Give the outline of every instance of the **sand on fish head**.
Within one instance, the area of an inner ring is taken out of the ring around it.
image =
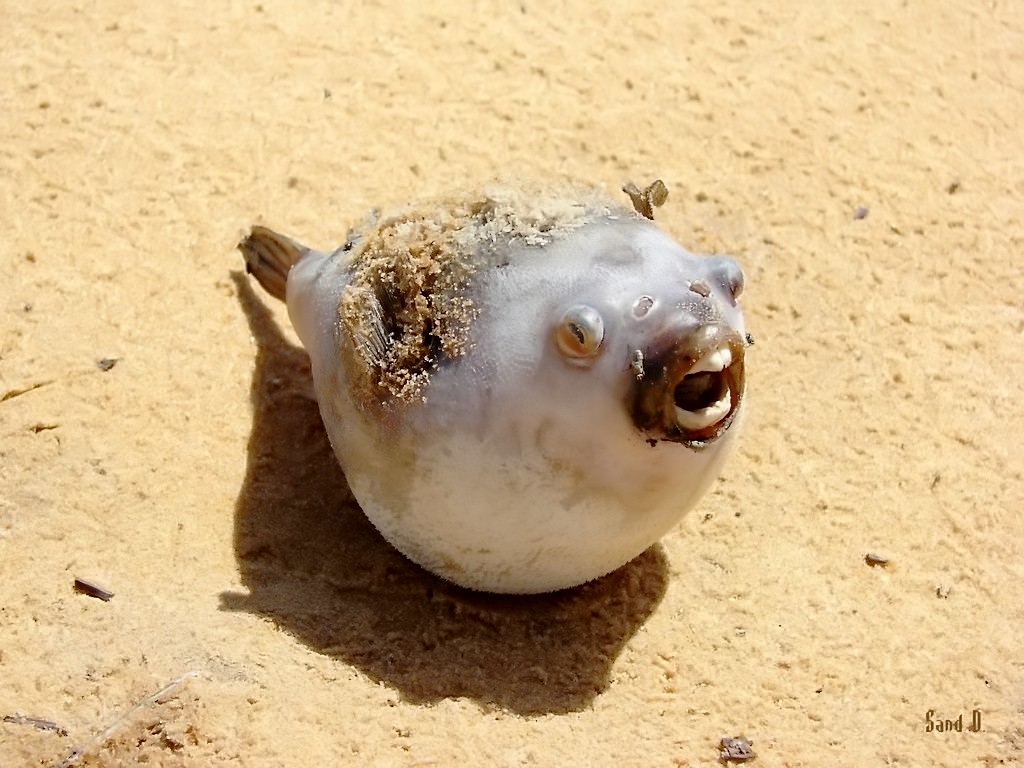
[[[624,208],[596,189],[569,183],[519,182],[502,182],[426,202],[407,205],[371,219],[353,234],[352,263],[354,273],[339,302],[340,323],[354,342],[360,389],[371,401],[413,402],[422,399],[431,371],[442,361],[466,353],[470,326],[478,310],[469,285],[474,272],[492,266],[500,246],[518,242],[538,248],[572,232],[590,220]]]

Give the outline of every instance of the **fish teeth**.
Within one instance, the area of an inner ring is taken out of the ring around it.
[[[675,415],[678,426],[685,431],[697,431],[705,429],[719,422],[727,416],[731,408],[731,394],[728,390],[724,397],[715,403],[707,407],[691,411],[675,406]]]
[[[677,426],[684,431],[699,431],[707,429],[726,418],[732,407],[731,389],[727,387],[723,396],[713,404],[699,409],[687,410],[674,405]],[[732,352],[728,345],[722,345],[699,358],[686,375],[702,373],[721,373],[733,363]]]
[[[688,373],[715,372],[719,372],[732,365],[732,354],[731,349],[727,346],[720,346],[702,357],[695,363]]]

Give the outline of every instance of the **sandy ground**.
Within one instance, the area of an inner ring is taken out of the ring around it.
[[[721,736],[747,736],[761,766],[995,766],[1024,760],[1023,254],[1024,250],[1024,13],[1012,2],[715,3],[468,2],[152,3],[4,3],[0,88],[0,765],[277,765],[715,766]],[[713,492],[660,544],[605,580],[551,597],[498,599],[455,590],[408,563],[381,540],[352,502],[307,392],[310,372],[283,310],[251,289],[234,246],[251,222],[263,222],[325,248],[341,242],[349,225],[374,205],[430,195],[509,171],[571,177],[608,187],[662,177],[672,192],[659,223],[694,250],[733,252],[747,270],[746,315],[757,341],[748,364],[750,413],[741,448]],[[926,712],[942,718],[981,716],[980,732],[928,732]],[[116,594],[108,603],[73,592],[74,577],[95,579]],[[890,558],[885,568],[866,565],[866,552]]]

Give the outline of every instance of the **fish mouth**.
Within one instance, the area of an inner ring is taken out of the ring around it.
[[[641,369],[634,366],[635,378],[630,395],[630,408],[635,425],[646,434],[649,442],[662,440],[679,443],[696,450],[708,447],[726,433],[739,412],[745,386],[744,365],[745,339],[730,327],[720,324],[708,324],[681,334],[668,334],[671,343],[634,356],[643,360]]]

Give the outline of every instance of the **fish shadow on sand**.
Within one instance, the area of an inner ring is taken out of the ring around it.
[[[247,611],[267,617],[315,651],[334,657],[395,688],[407,700],[424,704],[449,697],[464,697],[521,714],[565,713],[583,708],[609,685],[611,667],[627,641],[650,615],[665,593],[668,565],[658,544],[612,574],[582,587],[539,596],[506,596],[477,593],[451,585],[411,563],[386,542],[362,513],[333,454],[316,403],[310,399],[311,379],[308,355],[285,339],[269,311],[253,291],[245,274],[232,275],[258,349],[251,394],[255,418],[248,448],[247,473],[236,504],[235,549],[242,579],[249,593],[228,592],[220,595],[223,610]]]

